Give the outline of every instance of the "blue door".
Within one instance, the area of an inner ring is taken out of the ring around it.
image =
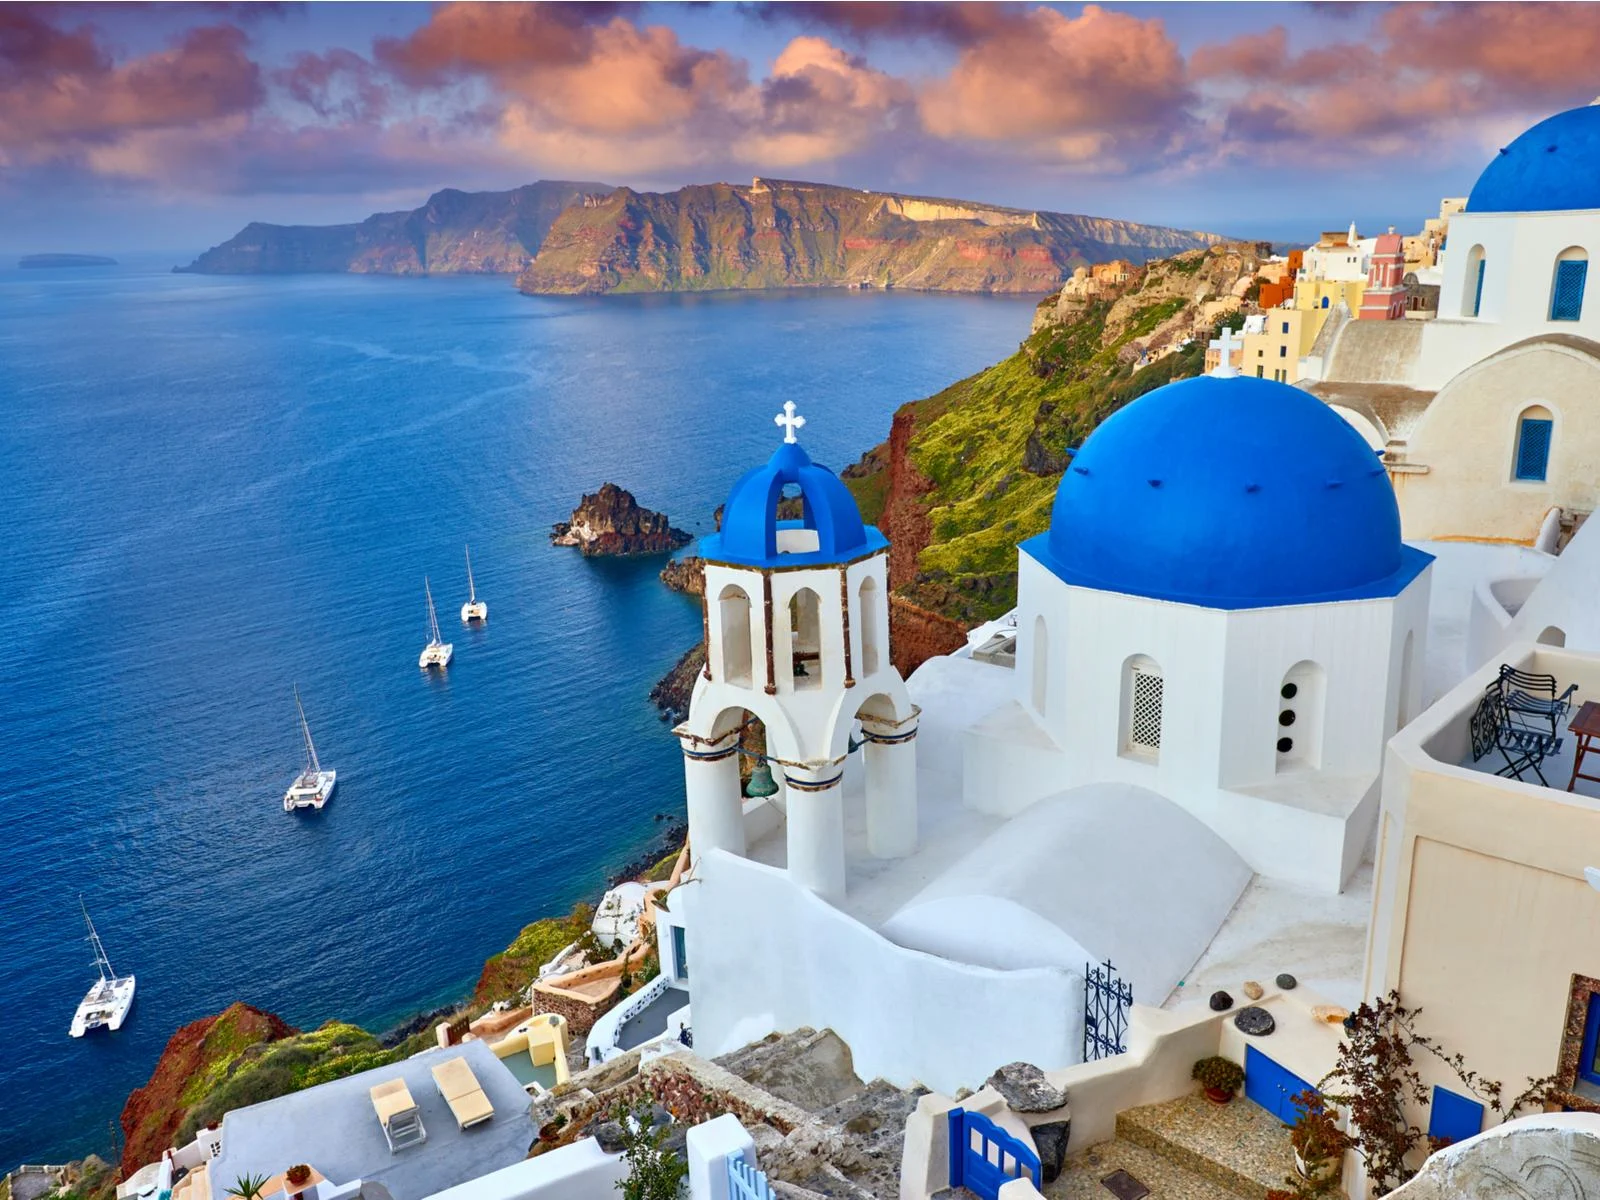
[[[1041,1164],[1033,1150],[982,1115],[955,1108],[948,1112],[950,1144],[950,1187],[963,1187],[985,1200],[997,1200],[999,1188],[1009,1181],[1025,1174],[1031,1178],[1036,1188],[1042,1186]]]
[[[1293,1125],[1299,1115],[1291,1099],[1302,1091],[1313,1090],[1312,1085],[1287,1070],[1252,1046],[1247,1046],[1245,1062],[1245,1096],[1271,1113],[1286,1124]]]

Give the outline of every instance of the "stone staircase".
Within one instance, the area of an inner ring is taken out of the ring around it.
[[[1263,1109],[1241,1097],[1224,1106],[1213,1105],[1197,1092],[1170,1102],[1126,1110],[1117,1116],[1115,1139],[1070,1156],[1059,1178],[1044,1189],[1050,1200],[1111,1200],[1116,1194],[1102,1182],[1120,1168],[1148,1189],[1149,1200],[1265,1200],[1269,1189],[1282,1187],[1295,1170],[1287,1128]]]

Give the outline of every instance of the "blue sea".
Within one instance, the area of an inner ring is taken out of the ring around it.
[[[243,999],[306,1029],[338,1016],[377,1030],[468,993],[482,963],[526,923],[596,895],[608,873],[645,851],[683,805],[679,751],[645,694],[701,632],[698,605],[659,584],[660,560],[591,560],[548,543],[549,527],[603,481],[614,480],[691,532],[704,532],[731,482],[778,444],[773,415],[791,398],[806,418],[803,440],[815,459],[839,469],[886,435],[892,410],[1004,357],[1027,332],[1031,300],[847,291],[587,299],[520,297],[505,278],[177,277],[155,262],[108,268],[0,272],[0,625],[6,650],[0,697],[0,1031],[0,1167],[116,1150],[113,1126],[128,1092],[145,1081],[174,1029]],[[71,1041],[66,1026],[94,973],[77,906],[82,894],[118,971],[138,974],[138,1002],[121,1033]],[[302,756],[291,687],[298,685],[323,763],[339,770],[337,795],[321,814],[286,815],[280,797]],[[419,672],[427,576],[456,659],[442,677]],[[465,542],[491,618],[483,629],[461,626]]]

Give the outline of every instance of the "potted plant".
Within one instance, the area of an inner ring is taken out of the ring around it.
[[[1339,1128],[1336,1114],[1325,1103],[1320,1094],[1313,1090],[1306,1090],[1291,1098],[1299,1114],[1290,1134],[1297,1170],[1302,1178],[1315,1182],[1331,1175],[1351,1145],[1350,1137]]]
[[[286,1190],[290,1192],[293,1197],[299,1197],[303,1188],[309,1181],[312,1173],[309,1164],[301,1163],[289,1167],[285,1173],[285,1179],[288,1186]]]
[[[239,1200],[259,1200],[262,1196],[262,1189],[267,1181],[268,1176],[247,1174],[236,1179],[235,1184],[226,1189],[226,1194]]]
[[[1208,1056],[1197,1061],[1192,1070],[1192,1078],[1200,1082],[1207,1099],[1217,1104],[1228,1104],[1244,1081],[1244,1071],[1238,1064],[1229,1059],[1219,1056]]]

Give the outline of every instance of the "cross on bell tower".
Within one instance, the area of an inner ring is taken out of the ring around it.
[[[793,401],[786,401],[783,407],[785,411],[775,417],[775,423],[785,428],[784,442],[790,444],[798,442],[794,432],[806,424],[805,418],[796,414],[796,407]]]

